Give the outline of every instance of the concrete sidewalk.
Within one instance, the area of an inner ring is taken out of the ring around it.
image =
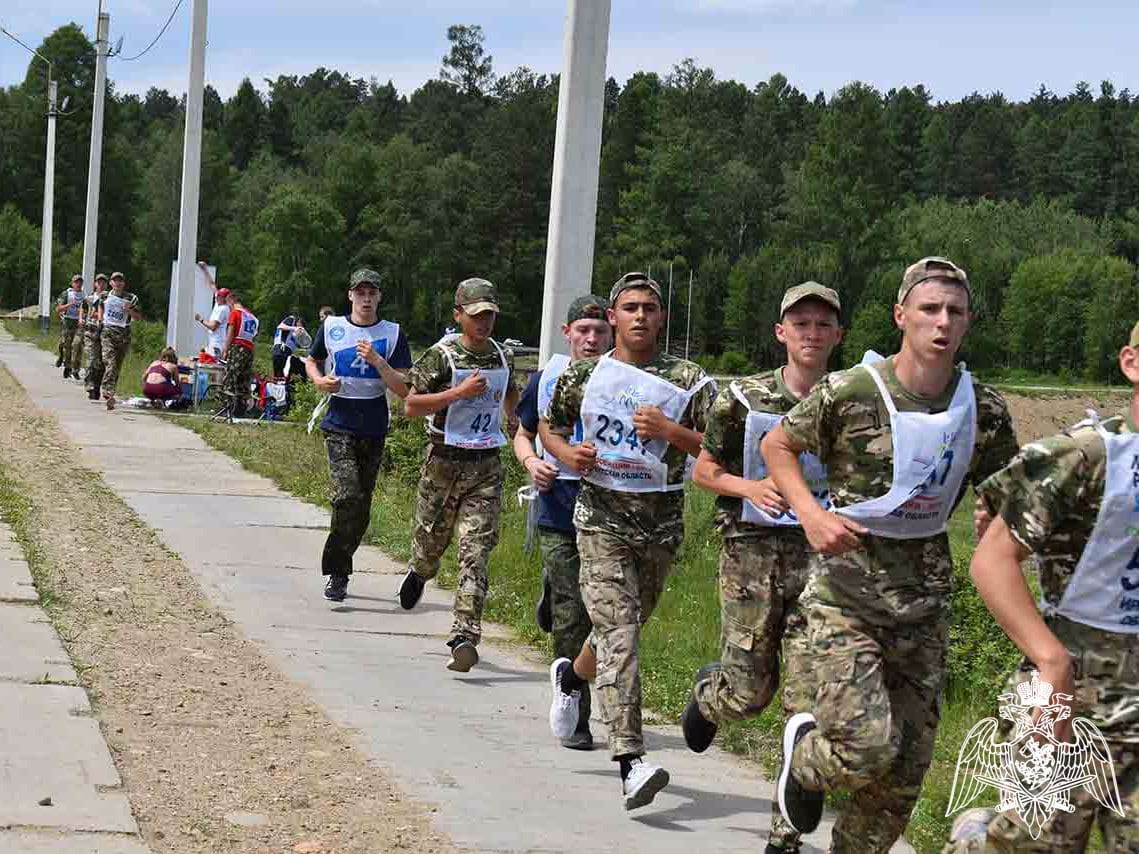
[[[130,805],[84,691],[46,614],[41,608],[22,549],[4,523],[0,521],[0,631],[4,652],[0,657],[0,851],[54,854],[146,854],[148,848],[141,842]]]
[[[294,498],[207,445],[194,433],[141,412],[119,409],[112,413],[87,401],[81,387],[61,380],[50,353],[16,342],[0,328],[0,359],[42,411],[54,416],[85,459],[187,565],[210,600],[235,621],[280,671],[301,685],[332,719],[358,733],[358,746],[415,800],[434,809],[434,826],[461,847],[484,851],[538,851],[709,852],[762,850],[769,825],[772,788],[755,767],[715,748],[700,756],[688,752],[677,727],[652,727],[646,736],[652,760],[669,770],[673,781],[650,807],[626,814],[614,765],[607,759],[601,726],[594,722],[600,749],[586,754],[560,748],[548,732],[549,685],[545,667],[533,657],[512,649],[505,628],[487,625],[479,666],[466,676],[447,672],[445,643],[450,625],[450,593],[430,585],[416,611],[402,612],[394,595],[404,568],[373,548],[361,548],[347,602],[331,608],[322,598],[318,562],[328,522],[327,512]],[[803,851],[826,849],[830,824],[825,822]],[[894,851],[913,851],[902,843]]]

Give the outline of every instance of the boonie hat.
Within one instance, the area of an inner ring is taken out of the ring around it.
[[[652,290],[656,295],[663,307],[663,295],[659,284],[643,273],[635,271],[624,274],[612,287],[609,298],[611,304],[615,306],[618,295],[625,290],[633,288],[646,288]]]
[[[487,311],[499,313],[498,298],[496,286],[488,280],[480,278],[469,278],[459,284],[455,293],[455,305],[471,316]]]
[[[780,319],[791,308],[798,303],[807,299],[816,299],[825,303],[837,312],[841,312],[841,305],[839,297],[836,291],[813,281],[809,281],[787,289],[782,300],[780,310]]]
[[[373,270],[365,268],[357,270],[351,274],[349,288],[351,290],[364,286],[371,286],[380,289],[382,279],[380,274]]]
[[[943,279],[953,281],[963,286],[971,301],[971,287],[966,272],[944,257],[930,256],[922,259],[908,267],[904,273],[902,283],[898,293],[897,303],[902,304],[910,291],[919,284],[932,279]]]
[[[605,311],[609,306],[608,302],[603,298],[591,294],[579,297],[573,301],[568,309],[566,323],[571,324],[580,319],[606,319]]]

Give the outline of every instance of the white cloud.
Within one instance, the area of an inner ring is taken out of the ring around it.
[[[759,14],[782,13],[840,12],[853,8],[858,0],[680,0],[679,6],[685,10],[705,14]]]

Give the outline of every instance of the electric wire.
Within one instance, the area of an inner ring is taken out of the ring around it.
[[[155,46],[165,33],[182,5],[183,0],[177,0],[174,8],[166,22],[158,34],[146,49],[134,56],[130,57],[115,57],[123,61],[134,61],[139,59],[147,53]]]

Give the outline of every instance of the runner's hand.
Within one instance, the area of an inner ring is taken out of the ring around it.
[[[373,367],[379,370],[386,364],[386,361],[375,349],[371,340],[361,340],[356,343],[356,351],[358,356],[363,358]]]
[[[800,520],[805,534],[813,550],[822,554],[838,555],[861,548],[860,535],[867,533],[866,529],[851,519],[819,508],[807,517]]]
[[[488,389],[488,383],[485,377],[481,376],[479,370],[475,369],[472,373],[465,378],[455,389],[455,393],[459,399],[468,399],[480,396]]]
[[[993,517],[983,499],[979,496],[976,501],[973,517],[975,534],[977,542],[982,539],[989,526],[992,521]]]
[[[643,441],[659,438],[665,438],[669,429],[674,422],[667,418],[659,407],[645,405],[637,407],[632,419],[634,427],[639,438]]]
[[[340,379],[336,377],[322,376],[315,380],[314,383],[318,390],[326,393],[333,394],[339,391],[341,387]]]
[[[590,442],[586,442],[571,447],[571,458],[569,465],[581,475],[588,475],[592,470],[596,463],[596,458],[597,454],[595,446]]]
[[[756,506],[773,516],[778,516],[787,511],[789,506],[775,485],[774,481],[770,478],[765,478],[759,481],[750,482],[748,499]]]
[[[1074,662],[1069,654],[1059,661],[1054,663],[1046,663],[1039,666],[1040,681],[1052,683],[1054,696],[1058,694],[1063,694],[1070,698],[1075,696]],[[1065,719],[1056,721],[1053,732],[1056,739],[1061,742],[1069,741],[1071,737],[1071,712]],[[1057,698],[1057,702],[1065,702],[1071,709],[1072,699]],[[1039,716],[1040,709],[1035,709],[1033,715],[1034,722]]]
[[[544,492],[548,491],[558,474],[558,468],[535,455],[527,458],[525,463],[525,467],[539,491]]]

